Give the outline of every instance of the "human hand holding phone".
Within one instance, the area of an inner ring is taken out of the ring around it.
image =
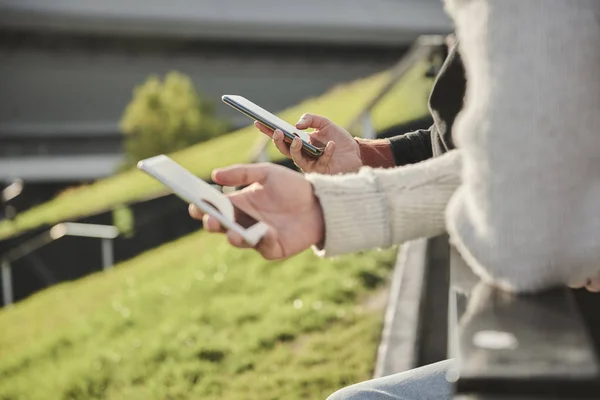
[[[254,248],[266,259],[273,260],[286,258],[297,254],[322,241],[324,237],[324,219],[318,199],[314,194],[312,184],[301,174],[284,167],[267,163],[238,165],[213,171],[212,177],[215,182],[224,186],[248,186],[227,196],[233,205],[250,213],[268,226],[267,232]],[[214,217],[204,213],[197,207],[192,205],[189,210],[191,217],[203,220],[206,231],[225,233],[220,223]],[[229,242],[236,247],[243,248],[250,247],[237,232],[230,230],[226,232]]]
[[[166,155],[159,155],[138,161],[138,169],[142,170],[169,188],[178,196],[189,203],[193,204],[198,209],[212,216],[222,226],[235,233],[246,243],[251,246],[255,246],[267,232],[268,226],[232,203],[225,195],[208,183],[200,179],[189,171]]]
[[[314,127],[314,132],[309,133],[311,140],[317,140],[327,145],[322,155],[317,159],[306,156],[301,150],[300,143],[297,141],[290,146],[284,142],[284,137],[282,132],[278,130],[273,130],[259,122],[255,122],[255,127],[268,136],[272,138],[275,146],[285,156],[292,159],[303,172],[314,172],[324,174],[332,174],[356,172],[362,165],[359,146],[355,139],[345,130],[325,117],[312,114],[304,114],[296,124],[296,128],[302,130]]]
[[[283,133],[283,140],[290,145],[294,139],[299,139],[302,151],[308,158],[317,159],[322,155],[325,149],[326,145],[309,136],[309,134],[297,128],[249,100],[240,95],[222,95],[223,102],[245,115],[251,118],[274,131],[278,129]]]

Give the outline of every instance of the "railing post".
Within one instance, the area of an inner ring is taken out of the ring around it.
[[[359,116],[344,127],[351,133],[360,128],[359,126],[364,122],[363,119],[366,114],[370,113],[373,109],[395,86],[402,77],[418,62],[430,57],[432,53],[445,46],[445,36],[441,35],[421,35],[396,65],[389,70],[390,76],[389,80],[374,97],[368,103],[358,115]],[[362,137],[366,137],[363,133]]]
[[[102,240],[101,238],[102,260],[103,268],[104,270],[108,269],[112,267],[114,263],[113,254],[113,244],[112,239],[103,238]]]
[[[268,162],[270,161],[270,158],[266,148],[265,146],[258,154],[256,160],[257,163]]]
[[[270,139],[266,135],[261,135],[258,140],[251,152],[251,163],[269,162],[270,158],[267,147],[269,143]]]
[[[374,127],[373,124],[370,112],[366,112],[362,117],[362,137],[365,139],[375,139],[376,137],[376,132]]]
[[[3,294],[3,302],[4,306],[8,306],[13,303],[13,299],[12,280],[11,267],[8,261],[3,260],[1,266],[1,270]]]

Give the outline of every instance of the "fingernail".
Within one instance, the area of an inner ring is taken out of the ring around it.
[[[280,137],[280,132],[279,130],[275,130],[273,134],[273,139],[279,139]]]
[[[297,137],[296,136],[293,140],[292,144],[293,148],[294,146],[295,148],[300,146],[300,139]]]
[[[296,125],[301,123],[302,122],[306,120],[304,119],[306,119],[303,115],[298,121],[296,124]]]

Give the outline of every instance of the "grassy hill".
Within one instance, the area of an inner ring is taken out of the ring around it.
[[[339,387],[370,378],[381,327],[384,301],[380,288],[394,260],[395,250],[373,252],[324,261],[307,252],[285,262],[266,262],[253,252],[232,249],[223,237],[200,232],[141,255],[109,271],[51,288],[0,312],[0,400],[155,399],[322,399]]]
[[[32,209],[19,215],[14,222],[6,221],[0,222],[0,239],[8,237],[25,230],[31,229],[46,223],[52,224],[107,210],[121,204],[155,194],[163,190],[160,184],[136,170],[131,170],[93,184],[69,191],[53,200]],[[355,118],[364,107],[389,80],[389,74],[384,72],[371,77],[337,87],[318,97],[310,99],[280,113],[280,117],[294,124],[305,111],[324,115],[341,125],[345,125]],[[215,168],[248,161],[250,151],[260,134],[257,130],[250,126],[240,130],[172,154],[173,158],[201,177],[209,177],[211,171]],[[426,114],[426,98],[432,82],[424,77],[425,65],[418,65],[386,96],[373,113],[373,121],[376,129],[384,129],[407,120]],[[272,145],[270,152],[275,157],[281,157]]]

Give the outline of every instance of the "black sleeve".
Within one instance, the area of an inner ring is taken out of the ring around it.
[[[432,144],[432,136],[435,127],[433,126],[426,130],[419,130],[390,138],[391,150],[393,154],[395,163],[398,166],[409,164],[417,163],[433,157]]]

